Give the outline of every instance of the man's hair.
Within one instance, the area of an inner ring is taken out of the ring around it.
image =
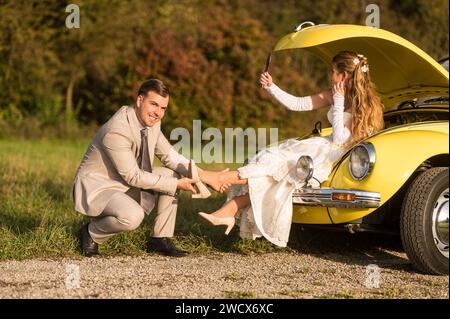
[[[151,91],[156,93],[162,96],[162,97],[166,97],[169,96],[169,91],[168,89],[161,80],[155,78],[151,78],[142,83],[138,91],[138,96],[141,95],[146,98],[147,93]]]

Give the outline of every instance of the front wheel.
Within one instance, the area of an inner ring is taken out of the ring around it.
[[[403,246],[410,260],[417,269],[428,274],[441,275],[449,274],[449,170],[445,167],[432,168],[419,175],[412,183],[409,187],[403,202],[400,220],[400,229]]]

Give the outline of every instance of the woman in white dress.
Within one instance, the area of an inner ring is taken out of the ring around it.
[[[309,155],[313,159],[315,180],[320,183],[328,179],[333,163],[339,159],[347,148],[383,128],[383,116],[382,105],[370,77],[368,61],[366,57],[349,51],[338,52],[332,61],[331,78],[332,88],[315,95],[303,97],[295,97],[285,92],[273,83],[271,76],[267,72],[260,75],[260,84],[283,105],[293,111],[309,111],[332,105],[327,115],[333,129],[332,134],[324,137],[314,137],[300,141],[292,139],[274,147],[270,147],[260,152],[250,159],[248,164],[235,171],[214,173],[199,170],[200,178],[210,185],[214,185],[222,191],[231,186],[227,202],[218,210],[210,214],[200,212],[200,216],[214,225],[226,225],[226,235],[234,226],[237,215],[241,237],[253,239],[263,236],[272,243],[284,248],[288,241],[292,218],[292,194],[298,183],[295,177],[295,167],[300,156]]]

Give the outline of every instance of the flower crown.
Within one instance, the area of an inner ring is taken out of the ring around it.
[[[360,69],[363,73],[367,73],[369,70],[369,66],[367,62],[367,58],[363,55],[362,54],[358,54],[353,60],[353,62],[355,66],[363,62],[363,64]]]

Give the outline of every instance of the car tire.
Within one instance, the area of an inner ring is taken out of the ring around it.
[[[448,215],[449,181],[449,169],[446,167],[430,168],[416,177],[408,189],[403,202],[400,219],[400,230],[403,246],[414,267],[420,271],[428,274],[439,275],[449,275],[448,244]]]

